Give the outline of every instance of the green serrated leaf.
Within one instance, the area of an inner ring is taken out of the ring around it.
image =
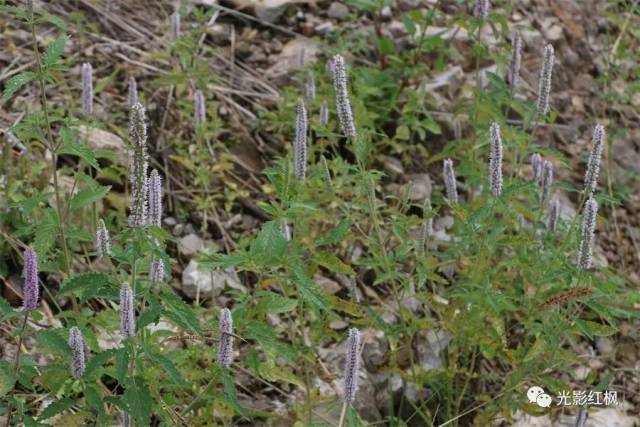
[[[331,253],[322,251],[317,251],[313,256],[314,261],[318,264],[324,267],[333,272],[340,274],[351,275],[356,275],[352,268],[341,260],[335,255]]]
[[[75,294],[81,296],[83,301],[95,295],[110,295],[117,292],[117,284],[114,283],[109,275],[102,273],[85,273],[74,276],[65,280],[62,285],[59,292],[62,295]]]
[[[265,291],[260,291],[255,294],[259,300],[258,308],[257,310],[262,313],[269,313],[271,314],[288,312],[294,310],[297,305],[297,300],[289,298],[287,298],[273,292]]]
[[[0,360],[0,397],[3,397],[13,389],[16,379],[13,369],[13,365],[9,362],[4,360]]]
[[[123,401],[127,409],[127,413],[136,420],[138,425],[145,426],[150,425],[152,402],[151,396],[148,388],[141,377],[135,377],[129,379],[127,382],[127,387],[123,396]]]
[[[13,97],[16,92],[25,85],[32,81],[36,76],[34,72],[25,71],[10,78],[5,84],[5,89],[3,93],[2,100],[3,102],[8,100]]]
[[[175,295],[170,293],[164,293],[162,297],[167,306],[163,312],[163,315],[169,320],[178,326],[179,326],[196,334],[201,335],[201,328],[196,315],[192,308]]]
[[[111,186],[101,186],[96,188],[83,190],[76,194],[71,200],[70,205],[70,209],[74,211],[78,210],[90,204],[98,201],[105,197],[110,190]]]
[[[74,404],[74,400],[69,398],[63,398],[48,405],[42,412],[38,418],[39,422],[45,420],[59,414],[68,409]]]
[[[316,309],[322,310],[327,309],[327,301],[326,296],[314,281],[310,279],[304,270],[299,266],[295,266],[293,269],[294,279],[298,289],[303,299]]]
[[[251,245],[250,254],[256,264],[263,265],[272,264],[282,259],[285,253],[288,243],[282,232],[278,223],[273,220],[264,224],[260,232]]]
[[[57,64],[63,52],[67,39],[67,35],[61,35],[55,40],[49,44],[45,50],[43,57],[43,66],[46,70],[46,68],[50,68]]]

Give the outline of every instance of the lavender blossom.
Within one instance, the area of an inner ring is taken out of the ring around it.
[[[111,245],[110,236],[103,219],[99,219],[96,234],[96,251],[99,257],[110,256],[111,254]]]
[[[592,141],[592,149],[588,161],[587,170],[585,176],[585,191],[587,195],[593,195],[597,187],[600,169],[601,159],[605,137],[605,131],[604,126],[597,124],[594,130]]]
[[[120,289],[120,334],[125,339],[135,336],[135,319],[134,296],[131,288],[125,285]]]
[[[458,196],[456,179],[453,167],[453,163],[451,159],[446,159],[443,163],[443,173],[445,188],[448,200],[452,203],[458,203]]]
[[[320,107],[319,118],[319,122],[321,126],[325,126],[328,124],[329,120],[329,111],[328,106],[326,101],[323,101]]]
[[[294,171],[297,178],[303,180],[305,179],[307,164],[307,141],[308,123],[307,112],[303,101],[301,98],[297,107],[294,148]]]
[[[134,77],[130,77],[128,81],[128,96],[127,101],[129,108],[134,107],[132,106],[139,102],[137,83],[136,79]]]
[[[516,88],[518,84],[521,65],[522,47],[522,38],[518,32],[514,32],[512,36],[512,57],[511,61],[509,65],[508,74],[508,80],[512,88]]]
[[[93,72],[91,64],[87,62],[82,64],[81,70],[82,90],[82,111],[85,116],[89,116],[93,114],[93,98],[94,94],[93,83]]]
[[[503,147],[500,132],[500,128],[498,124],[494,122],[490,128],[490,148],[489,171],[490,190],[495,197],[499,197],[501,195],[503,184],[502,168],[503,152]]]
[[[344,58],[338,54],[333,57],[331,64],[331,68],[333,80],[336,103],[336,108],[339,124],[342,131],[348,138],[355,138],[356,132],[348,91],[348,87],[346,69]]]
[[[476,0],[476,1],[474,9],[474,16],[479,17],[484,19],[487,18],[489,9],[489,0]]]
[[[425,220],[424,221],[421,228],[419,241],[418,252],[420,254],[424,253],[426,246],[427,240],[429,236],[433,235],[434,232],[433,227],[433,217],[430,217]],[[431,203],[429,199],[425,200],[424,211],[426,212],[430,212],[432,208]]]
[[[38,261],[37,254],[33,248],[27,247],[24,252],[23,257],[24,257],[23,276],[24,280],[23,289],[23,310],[33,310],[37,308],[39,303],[39,292],[38,269]]]
[[[230,309],[225,308],[220,311],[219,326],[219,332],[220,334],[217,360],[218,364],[225,368],[229,368],[233,360],[233,321]]]
[[[145,109],[139,102],[130,109],[129,126],[129,143],[132,148],[129,176],[131,191],[131,199],[130,214],[128,221],[130,227],[143,227],[147,222],[147,175],[148,163]]]
[[[344,391],[343,400],[348,404],[352,405],[355,401],[358,388],[358,375],[360,360],[361,334],[359,330],[355,328],[350,328],[346,345],[347,347],[347,352],[345,361],[343,381],[344,379]]]
[[[206,120],[206,105],[204,95],[199,89],[194,96],[194,120],[196,124],[203,124]]]
[[[315,99],[316,95],[316,89],[315,78],[313,72],[309,71],[307,81],[306,79],[305,86],[305,96],[308,101],[312,101]]]
[[[549,208],[547,228],[552,232],[556,231],[558,221],[560,216],[560,203],[558,199],[554,199],[551,203]]]
[[[155,283],[159,283],[164,281],[165,275],[165,264],[163,259],[154,257],[151,262],[149,269],[149,280]]]
[[[541,190],[540,201],[541,205],[544,205],[550,193],[551,186],[553,183],[553,166],[550,161],[544,160],[542,163],[542,167]]]
[[[532,167],[533,177],[531,178],[535,181],[539,182],[542,176],[542,158],[540,154],[538,153],[533,153],[530,157],[530,163]]]
[[[153,169],[148,180],[148,216],[149,224],[155,226],[160,227],[162,218],[162,180],[157,170]]]
[[[85,371],[85,345],[83,336],[80,330],[76,327],[72,327],[69,332],[68,344],[71,350],[71,355],[70,370],[71,376],[75,379],[81,378]]]
[[[170,16],[171,36],[172,41],[175,42],[178,38],[180,36],[181,18],[180,14],[177,11]]]
[[[555,59],[554,54],[554,49],[551,44],[547,44],[544,49],[543,65],[540,72],[538,93],[537,108],[539,114],[546,115],[549,111],[549,102],[550,96],[554,62]]]
[[[580,270],[588,270],[592,265],[593,244],[595,236],[594,236],[598,206],[597,202],[591,197],[587,201],[584,208],[581,235],[581,239],[578,250],[577,265]]]

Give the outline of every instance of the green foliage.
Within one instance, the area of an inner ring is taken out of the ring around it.
[[[49,311],[63,326],[39,327],[45,320],[39,309],[28,314],[33,322],[15,335],[34,337],[38,350],[50,358],[45,365],[26,354],[17,365],[0,361],[0,397],[13,405],[13,415],[29,427],[57,418],[61,425],[109,425],[124,412],[138,425],[178,425],[184,417],[195,425],[247,423],[278,418],[279,414],[245,407],[244,400],[259,385],[295,401],[286,420],[313,427],[314,411],[322,405],[341,405],[335,396],[321,396],[315,389],[317,382],[331,383],[342,371],[317,349],[338,351],[345,325],[361,328],[371,337],[380,337],[389,348],[373,370],[398,376],[406,389],[431,390],[432,396],[417,402],[391,399],[384,423],[437,425],[452,420],[452,425],[487,425],[498,416],[508,419],[515,410],[534,411],[517,391],[529,384],[540,384],[554,392],[567,387],[557,376],[576,363],[570,346],[577,341],[616,334],[620,319],[639,317],[632,304],[640,301],[624,287],[624,279],[614,268],[582,273],[573,266],[580,218],[561,222],[555,234],[546,229],[547,206],[540,206],[538,185],[523,176],[523,159],[535,150],[568,165],[560,151],[538,145],[538,126],[556,117],[538,117],[533,101],[515,96],[503,76],[510,53],[502,47],[509,34],[507,16],[493,12],[487,22],[465,15],[449,17],[436,8],[410,10],[400,18],[409,35],[403,47],[382,32],[328,35],[328,46],[349,53],[349,84],[358,132],[356,138],[344,139],[333,119],[326,127],[316,120],[322,100],[333,106],[333,84],[320,65],[315,71],[318,99],[307,100],[311,125],[307,178],[294,177],[290,154],[265,160],[264,179],[257,188],[264,192],[251,208],[260,209],[267,220],[250,232],[228,228],[218,216],[237,213],[238,199],[256,196],[236,180],[237,154],[230,155],[211,99],[206,123],[193,123],[192,92],[218,83],[206,59],[212,50],[199,42],[214,12],[194,9],[188,17],[195,22],[162,52],[152,52],[173,67],[151,83],[175,96],[174,113],[184,127],[167,150],[170,169],[184,173],[192,187],[176,190],[175,215],[202,214],[202,232],[212,217],[223,235],[223,245],[198,257],[203,273],[232,268],[240,274],[245,291],[224,289],[234,320],[234,341],[238,355],[229,370],[216,365],[217,308],[200,299],[196,305],[164,282],[152,282],[148,274],[152,259],[162,259],[168,271],[172,263],[165,246],[174,243],[170,233],[158,227],[127,228],[124,204],[113,191],[126,183],[122,166],[104,166],[107,157],[80,139],[82,127],[122,126],[123,111],[104,123],[46,103],[11,129],[35,154],[8,166],[5,211],[0,216],[3,232],[1,273],[7,276],[24,244],[31,244],[39,254],[43,283]],[[35,66],[6,80],[2,100],[7,104],[25,86],[63,91],[72,79],[64,50],[69,37],[62,33],[46,46]],[[463,85],[447,113],[431,82],[468,53],[476,63],[496,62],[496,70]],[[298,89],[284,88],[278,111],[260,111],[254,126],[279,142],[291,140]],[[503,194],[494,198],[487,189],[488,128],[494,120],[502,125],[505,161]],[[79,326],[86,340],[86,371],[78,381],[69,377],[68,328]],[[391,156],[412,172],[431,174],[431,207],[400,181],[410,178],[384,167]],[[136,335],[123,340],[119,334],[120,288],[126,284],[135,291]],[[29,25],[53,25],[59,32],[76,34],[63,19],[44,12],[4,6],[0,9]],[[418,349],[427,334],[437,330],[452,337],[436,368],[425,367]],[[461,203],[451,204],[442,196],[441,162],[453,158],[461,185]],[[98,218],[104,218],[112,235],[112,254],[97,260],[93,242]],[[470,35],[467,47],[427,28],[453,23]],[[352,10],[378,16],[389,2],[382,0],[349,0]],[[427,218],[444,218],[450,226],[422,242],[419,234]],[[23,313],[0,298],[0,317],[16,325]],[[615,206],[625,199],[608,185],[609,193],[596,195],[602,206]],[[355,407],[347,408],[345,426],[367,425]],[[555,304],[553,298],[581,288],[588,292]],[[479,35],[489,25],[499,43],[490,45]],[[53,183],[52,174],[72,181],[72,189]],[[585,196],[568,183],[557,183],[555,188]],[[37,407],[45,394],[55,400],[41,412]],[[32,161],[46,148],[52,161]],[[496,367],[494,372],[480,374],[483,363]],[[603,378],[596,387],[605,389],[613,377]],[[620,58],[630,48],[621,45],[614,54]],[[153,129],[161,140],[168,129]],[[605,98],[631,103],[606,92]],[[455,131],[463,120],[466,132]],[[623,74],[613,63],[610,72]],[[479,410],[463,416],[467,407]]]

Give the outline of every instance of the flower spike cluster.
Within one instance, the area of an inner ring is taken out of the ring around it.
[[[553,184],[553,165],[549,160],[543,160],[542,164],[541,190],[540,201],[543,206],[549,196],[552,184]]]
[[[346,345],[347,347],[343,378],[344,382],[344,389],[343,400],[348,404],[352,405],[355,401],[358,388],[358,375],[360,360],[361,334],[359,330],[355,328],[350,328]]]
[[[508,80],[512,88],[517,87],[519,80],[519,75],[521,66],[522,50],[522,38],[519,32],[514,32],[512,36],[512,57],[511,61],[509,65],[508,74]]]
[[[33,248],[27,247],[24,252],[23,257],[24,257],[23,276],[24,280],[23,291],[23,310],[33,310],[37,308],[39,303],[39,293],[38,270],[38,259],[37,254]]]
[[[157,170],[153,168],[148,180],[148,216],[149,224],[160,228],[162,219],[162,180]]]
[[[121,336],[125,339],[135,336],[135,317],[134,296],[131,288],[127,286],[123,286],[120,291],[120,330]]]
[[[307,112],[303,100],[300,98],[297,109],[295,128],[294,153],[294,169],[295,175],[299,180],[304,180],[306,175],[307,161],[307,144],[308,122]]]
[[[131,201],[129,221],[129,227],[143,227],[147,222],[147,175],[148,163],[146,126],[145,109],[139,102],[130,109],[129,126],[129,142],[132,148],[132,151],[129,175],[131,190]]]
[[[75,379],[81,378],[85,371],[85,345],[83,336],[80,330],[76,327],[72,327],[70,330],[68,343],[71,350],[71,355],[70,370],[71,376]]]
[[[218,363],[225,368],[229,368],[233,360],[233,322],[231,312],[229,309],[225,308],[220,311],[219,326],[219,331],[220,335],[219,340],[219,344],[217,360]]]
[[[93,72],[91,64],[87,62],[82,64],[81,70],[82,92],[82,111],[85,116],[89,116],[93,114],[93,99],[94,95],[93,82]]]
[[[584,208],[581,232],[581,239],[578,250],[577,265],[580,270],[588,270],[592,265],[593,243],[594,245],[596,220],[598,209],[598,204],[591,196],[587,201]]]
[[[605,131],[604,126],[597,124],[594,130],[592,141],[592,149],[588,160],[587,169],[585,176],[585,191],[587,195],[593,195],[597,188],[600,169],[602,152],[605,139]]]
[[[447,159],[443,161],[443,174],[445,187],[447,198],[451,203],[458,203],[458,196],[456,179],[453,167],[453,163],[451,159]]]
[[[549,102],[551,90],[551,85],[555,58],[554,53],[554,49],[551,44],[547,44],[544,49],[543,64],[540,72],[539,81],[538,94],[537,109],[539,114],[546,115],[549,111]]]
[[[344,59],[341,55],[337,54],[333,58],[330,64],[330,68],[332,73],[334,88],[336,103],[336,111],[340,127],[343,133],[349,138],[355,138],[356,132],[352,110],[348,92],[348,88],[346,68]]]
[[[206,104],[204,96],[201,90],[197,90],[194,96],[194,120],[196,124],[203,124],[206,120]]]
[[[128,92],[127,103],[130,109],[134,105],[139,102],[137,83],[136,79],[134,77],[130,77],[128,81]]]
[[[111,254],[111,245],[110,236],[103,219],[100,219],[97,226],[96,235],[96,251],[99,257],[110,256]]]
[[[503,181],[502,171],[503,147],[500,132],[500,128],[498,124],[494,122],[490,128],[490,151],[489,172],[490,188],[492,193],[495,197],[499,197],[502,193]]]
[[[474,8],[474,16],[479,17],[484,19],[488,16],[489,6],[489,0],[476,0]]]

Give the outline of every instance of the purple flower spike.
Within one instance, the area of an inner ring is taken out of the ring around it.
[[[148,214],[149,224],[160,227],[162,218],[162,180],[157,170],[153,169],[151,172],[148,182]]]
[[[549,111],[549,103],[554,63],[555,59],[553,46],[551,44],[547,44],[544,49],[543,64],[540,72],[538,94],[537,109],[539,114],[546,115]]]
[[[123,286],[120,291],[120,330],[121,336],[125,339],[135,336],[135,319],[134,296],[132,290],[127,286]]]
[[[219,331],[220,335],[219,340],[219,344],[217,360],[218,364],[228,369],[231,365],[233,360],[233,323],[231,311],[225,308],[220,311],[219,326]]]
[[[457,185],[452,160],[447,159],[443,161],[443,174],[445,187],[447,198],[451,203],[457,203],[458,201]]]
[[[82,111],[85,116],[89,116],[93,114],[93,72],[92,67],[90,63],[87,62],[82,64],[81,72],[82,88]]]
[[[297,178],[304,181],[306,175],[307,161],[307,142],[308,124],[307,111],[303,101],[301,98],[297,107],[294,147],[294,171]]]
[[[357,328],[351,328],[349,331],[349,335],[347,341],[347,351],[344,370],[344,391],[343,400],[348,404],[352,405],[355,401],[358,388],[358,373],[360,361],[361,333]]]
[[[130,109],[129,126],[129,143],[132,148],[129,176],[131,191],[131,201],[129,221],[129,227],[143,227],[147,222],[147,177],[148,163],[146,126],[145,109],[139,102]]]
[[[32,310],[37,308],[39,303],[39,292],[38,269],[38,264],[37,253],[31,247],[27,247],[24,253],[24,260],[23,275],[24,279],[23,292],[23,310]]]
[[[77,327],[72,327],[70,330],[68,343],[71,350],[71,357],[70,370],[71,376],[75,379],[81,378],[85,370],[85,345],[82,333]]]

